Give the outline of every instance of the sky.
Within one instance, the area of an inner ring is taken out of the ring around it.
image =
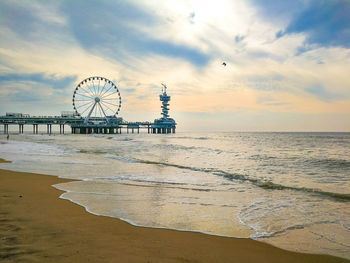
[[[10,112],[20,112],[35,115],[60,115],[61,111],[72,111],[72,96],[77,83],[91,76],[102,76],[113,81],[119,88],[123,100],[119,116],[128,121],[151,121],[160,117],[160,100],[161,83],[166,83],[170,97],[170,115],[178,124],[179,131],[350,131],[350,0],[296,0],[292,1],[274,0],[182,0],[145,0],[115,1],[97,0],[51,1],[1,0],[0,5],[0,115]]]

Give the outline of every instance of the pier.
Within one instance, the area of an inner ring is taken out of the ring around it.
[[[167,93],[167,89],[166,85],[162,84],[163,88],[159,98],[162,103],[161,110],[161,118],[156,119],[152,122],[146,121],[131,122],[125,121],[121,117],[117,117],[121,104],[120,92],[113,82],[103,77],[91,77],[80,82],[74,91],[72,100],[74,111],[70,112],[62,112],[60,116],[30,116],[29,114],[17,113],[6,113],[6,115],[0,117],[0,125],[4,125],[4,134],[8,134],[10,125],[14,125],[18,126],[18,133],[23,134],[24,130],[24,126],[32,126],[33,130],[33,134],[38,134],[39,126],[46,126],[46,134],[52,134],[53,126],[59,126],[59,133],[64,135],[66,126],[69,126],[72,134],[110,134],[133,133],[140,133],[140,130],[144,130],[151,134],[164,134],[175,133],[176,129],[176,124],[175,120],[169,117],[169,105],[170,97]]]

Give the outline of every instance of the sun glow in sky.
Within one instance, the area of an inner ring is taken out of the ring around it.
[[[160,83],[166,83],[171,97],[170,115],[178,122],[178,131],[350,131],[350,0],[319,0],[287,1],[277,0],[157,1],[134,0],[128,1],[0,1],[0,114],[7,112],[21,112],[40,115],[59,115],[62,110],[72,110],[71,99],[74,88],[83,78],[99,75],[114,81],[120,89],[123,100],[120,116],[129,121],[152,120],[160,116],[160,104],[158,96],[161,89]]]

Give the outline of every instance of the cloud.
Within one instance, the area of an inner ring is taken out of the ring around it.
[[[44,7],[39,2],[33,1],[29,5],[22,1],[15,1],[2,1],[0,5],[1,25],[6,28],[15,33],[22,38],[29,40],[42,39],[46,39],[48,32],[58,34],[62,33],[65,27],[65,20],[55,12],[56,5],[47,3]]]
[[[324,0],[313,0],[300,14],[296,15],[285,30],[285,34],[307,32],[307,37],[306,41],[311,44],[318,44],[322,46],[337,46],[350,48],[350,1],[346,0],[334,0],[330,1]]]
[[[7,82],[24,82],[22,81],[41,83],[46,85],[54,89],[66,89],[67,87],[71,88],[76,80],[77,80],[77,77],[75,76],[59,77],[52,75],[47,76],[43,73],[29,74],[18,74],[14,73],[12,74],[0,74],[0,85],[2,85]]]
[[[76,80],[76,76],[72,76],[60,77],[52,75],[46,75],[43,73],[37,73],[35,74],[0,74],[0,110],[4,112],[12,111],[15,112],[21,111],[27,113],[43,115],[49,114],[56,115],[63,109],[71,109],[71,91],[74,87],[74,83]]]
[[[280,38],[285,35],[302,33],[306,35],[305,44],[316,44],[320,46],[330,47],[332,46],[350,48],[350,1],[346,0],[334,0],[330,1],[326,0],[291,1],[267,0],[265,1],[254,1],[255,5],[258,9],[260,13],[266,20],[274,22],[278,19],[282,28],[282,29],[276,32],[276,38]],[[299,51],[305,52],[308,48],[302,47]]]
[[[132,93],[136,91],[136,89],[134,88],[127,88],[122,90],[124,91],[122,92],[131,93]]]
[[[316,96],[318,98],[324,101],[332,101],[336,100],[345,99],[344,96],[343,96],[339,94],[329,92],[322,84],[315,84],[305,89],[305,91]]]
[[[4,1],[1,6],[1,22],[2,24],[18,34],[27,37],[32,32],[34,28],[40,24],[40,21],[36,15],[32,13],[29,7],[17,4],[12,4],[8,1]]]
[[[151,35],[144,32],[141,28],[145,26],[151,28],[156,24],[161,22],[157,16],[140,8],[135,4],[124,2],[98,1],[73,1],[66,1],[62,4],[61,8],[68,19],[69,26],[75,37],[84,48],[98,54],[104,52],[117,61],[126,61],[129,57],[124,54],[132,54],[138,57],[146,57],[152,54],[182,59],[187,61],[199,67],[205,66],[210,59],[210,56],[191,47],[185,45],[175,44],[165,39],[156,39]]]
[[[234,39],[235,40],[235,44],[236,43],[242,42],[245,38],[245,37],[246,36],[236,35]]]

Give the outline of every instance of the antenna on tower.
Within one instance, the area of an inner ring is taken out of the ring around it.
[[[161,83],[162,87],[163,86],[162,90],[162,94],[163,92],[166,93],[167,86],[165,84]]]

